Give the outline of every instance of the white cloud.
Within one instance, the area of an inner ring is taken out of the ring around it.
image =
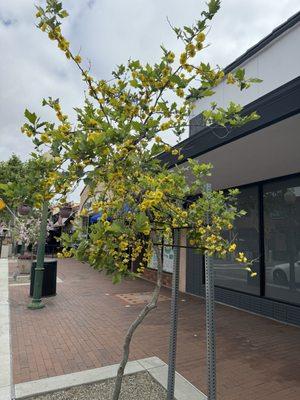
[[[14,151],[25,159],[31,150],[31,142],[20,133],[20,127],[24,121],[23,114],[25,107],[35,111],[39,114],[49,117],[48,111],[41,107],[42,97],[59,97],[68,112],[72,112],[72,108],[82,103],[83,84],[75,68],[46,36],[35,28],[34,1],[26,0],[1,0],[0,11],[0,52],[1,56],[0,73],[0,159],[7,159]],[[81,54],[92,61],[92,70],[99,77],[107,78],[113,67],[131,57],[153,62],[159,57],[160,51],[159,45],[163,43],[169,48],[180,49],[180,45],[167,23],[166,16],[177,26],[192,23],[204,7],[204,1],[194,0],[181,1],[177,0],[132,0],[128,1],[118,0],[79,0],[75,1],[67,0],[63,3],[70,12],[70,16],[64,28],[73,45],[76,50],[82,49]],[[205,52],[206,59],[214,64],[225,66],[300,9],[298,0],[254,0],[248,2],[237,0],[223,0],[221,10],[213,22],[209,36],[209,40],[212,44]]]

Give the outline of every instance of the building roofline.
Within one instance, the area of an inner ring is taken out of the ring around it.
[[[285,32],[291,28],[295,25],[300,22],[300,11],[299,11],[293,15],[283,23],[275,28],[271,33],[266,36],[261,40],[228,65],[224,70],[225,73],[228,73],[243,63],[261,50]]]

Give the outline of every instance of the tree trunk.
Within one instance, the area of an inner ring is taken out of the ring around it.
[[[151,300],[146,305],[141,311],[138,316],[131,325],[128,330],[125,339],[123,346],[123,357],[118,369],[118,371],[114,388],[113,400],[118,400],[120,394],[124,372],[128,360],[130,349],[130,345],[133,335],[138,327],[143,321],[150,312],[157,307],[157,304],[161,287],[162,281],[163,260],[158,246],[154,243],[157,243],[157,237],[155,232],[151,232],[151,238],[158,262],[157,279],[155,288],[152,294]]]

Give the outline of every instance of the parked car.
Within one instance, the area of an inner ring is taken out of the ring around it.
[[[275,284],[282,285],[288,285],[288,284],[290,280],[290,264],[288,263],[284,263],[282,264],[276,265],[272,270],[273,281]],[[300,261],[296,261],[294,265],[295,267],[295,281],[300,283]]]

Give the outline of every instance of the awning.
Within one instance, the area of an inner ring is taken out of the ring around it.
[[[101,217],[102,213],[100,212],[98,213],[97,213],[89,217],[89,222],[92,223],[96,223]]]

